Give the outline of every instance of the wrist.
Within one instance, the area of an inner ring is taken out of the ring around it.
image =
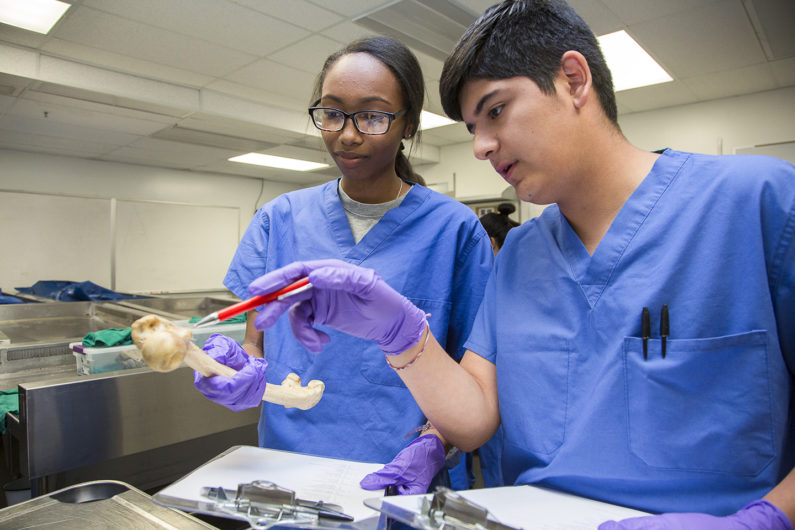
[[[424,329],[417,343],[413,346],[404,352],[396,355],[385,355],[386,361],[389,367],[397,371],[403,370],[411,366],[417,362],[424,352],[430,336],[430,330],[426,320]]]

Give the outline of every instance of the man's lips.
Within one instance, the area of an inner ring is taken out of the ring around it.
[[[511,175],[512,171],[516,164],[516,160],[512,160],[514,161],[500,163],[495,169],[505,180],[509,180]]]

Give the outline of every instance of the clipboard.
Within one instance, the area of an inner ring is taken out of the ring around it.
[[[261,481],[266,481],[293,492],[297,498],[336,505],[343,512],[353,517],[351,524],[320,519],[313,522],[302,518],[291,523],[288,519],[278,520],[278,526],[299,526],[303,528],[373,528],[380,514],[364,505],[364,500],[375,495],[383,495],[383,490],[369,491],[361,488],[358,483],[365,475],[381,468],[383,463],[366,463],[249,446],[234,446],[152,496],[154,503],[184,511],[242,520],[251,523],[254,528],[267,528],[274,525],[266,523],[261,524],[244,513],[226,509],[214,499],[205,494],[210,489],[237,490],[239,485]]]
[[[531,530],[573,530],[594,529],[605,521],[652,515],[646,512],[582,497],[567,493],[529,485],[522,485],[457,491],[453,493],[477,508],[482,508],[486,513],[482,521],[471,520],[472,524],[461,523],[462,517],[450,509],[434,512],[434,496],[430,494],[389,497],[372,497],[364,503],[392,520],[423,530],[439,528],[448,514],[455,521],[451,523],[455,528],[499,528],[506,527]]]

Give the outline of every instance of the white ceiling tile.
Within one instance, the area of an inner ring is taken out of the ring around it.
[[[422,70],[426,83],[430,80],[439,82],[438,81],[441,75],[443,65],[443,61],[431,56],[416,50],[412,50],[417,58]]]
[[[376,9],[391,2],[391,0],[309,0],[314,4],[330,10],[347,17],[353,17]]]
[[[57,136],[41,135],[19,130],[11,130],[0,128],[0,147],[25,151],[41,152],[53,154],[60,154],[79,157],[94,157],[113,150],[117,146],[108,143],[91,141],[78,135],[68,136]]]
[[[4,114],[12,107],[13,107],[16,101],[16,98],[11,96],[7,95],[0,94],[0,117]]]
[[[457,123],[445,126],[422,131],[421,136],[421,144],[425,144],[432,145],[437,147],[459,143],[471,142],[473,138],[461,121]]]
[[[172,0],[168,1],[156,0],[88,0],[83,5],[127,19],[173,32],[183,36],[188,36],[225,47],[243,51],[261,56],[280,48],[287,43],[296,41],[308,35],[308,31],[267,15],[267,11],[256,10],[235,2],[220,0]],[[294,0],[283,2],[283,6],[292,5]],[[275,15],[284,8],[272,10]]]
[[[209,84],[206,88],[210,90],[255,102],[262,103],[275,107],[292,110],[298,112],[304,112],[308,105],[308,100],[300,101],[284,95],[264,90],[260,88],[238,83],[235,83],[223,80],[219,80]],[[271,86],[271,90],[277,87]]]
[[[1,23],[0,24],[0,40],[11,43],[32,48],[36,48],[43,44],[48,38],[48,36],[35,32],[26,30],[13,26]]]
[[[586,23],[595,34],[599,35],[616,31],[625,27],[624,22],[611,10],[605,6],[603,0],[571,0],[569,3]]]
[[[44,118],[44,111],[40,111],[40,107],[25,105],[24,102],[19,102],[10,114],[6,115],[0,122],[0,129],[16,131],[41,136],[80,139],[90,143],[112,145],[125,145],[140,137],[134,134],[82,125],[85,121],[57,108],[47,112],[48,117]]]
[[[681,80],[665,83],[618,92],[615,97],[621,114],[685,104],[694,101],[695,95]]]
[[[38,57],[36,52],[30,49],[0,44],[0,71],[11,75],[29,78],[35,78],[38,67]]]
[[[293,67],[272,61],[268,59],[260,59],[226,76],[227,80],[251,87],[259,88],[269,93],[276,93],[294,102],[300,101],[301,108],[307,106],[313,91],[316,74],[311,74]]]
[[[739,0],[713,3],[692,11],[633,25],[629,29],[630,34],[675,77],[682,78],[747,66],[765,61],[765,57]]]
[[[707,100],[758,92],[777,88],[778,85],[768,63],[724,72],[716,72],[690,78],[683,81],[696,95],[700,100]]]
[[[323,35],[338,42],[339,42],[338,49],[357,39],[373,35],[373,32],[361,26],[350,21],[346,21],[327,28],[320,32]]]
[[[71,17],[58,30],[57,37],[69,41],[152,62],[213,76],[222,76],[254,60],[256,56],[193,37],[178,34],[172,31],[126,19],[85,7],[79,7],[80,15]]]
[[[140,59],[81,44],[54,38],[50,40],[42,46],[41,51],[87,64],[124,72],[151,79],[155,79],[172,83],[195,87],[201,87],[216,77],[187,70],[177,67],[163,65]]]
[[[117,140],[111,140],[112,136],[107,137],[110,142],[121,144],[131,141],[138,135],[149,135],[162,128],[171,121],[160,116],[138,113],[138,116],[146,116],[146,118],[124,115],[123,110],[109,105],[104,105],[44,94],[33,91],[27,91],[11,112],[13,116],[37,120],[41,119],[46,111],[48,118],[41,123],[53,122],[100,131],[114,132],[123,135]]]
[[[778,86],[783,87],[795,85],[795,57],[785,59],[769,63],[772,73],[778,84]]]
[[[655,0],[601,0],[612,12],[617,13],[624,24],[630,25],[672,15],[686,13],[708,4],[735,2],[737,0],[722,0],[718,2],[714,0],[667,0],[663,1]],[[583,2],[588,0],[579,0]]]
[[[310,3],[304,0],[291,0],[287,2],[283,0],[234,0],[239,4],[247,6],[251,9],[291,23],[314,32],[330,26],[340,21],[343,17],[318,5]]]
[[[230,157],[239,154],[236,151],[150,138],[141,138],[131,144],[113,151],[112,156],[118,157],[124,161],[134,161],[148,165],[164,165],[171,167],[191,168],[221,160],[225,160]]]
[[[253,139],[274,144],[291,143],[305,136],[300,134],[273,127],[266,126],[260,123],[254,123],[201,113],[195,113],[189,117],[179,121],[178,125],[187,128],[214,133]]]
[[[327,57],[342,47],[335,41],[321,35],[313,35],[305,39],[270,55],[269,58],[282,64],[296,68],[314,75],[319,73]]]

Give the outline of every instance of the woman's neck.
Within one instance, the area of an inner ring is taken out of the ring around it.
[[[410,186],[395,174],[377,181],[367,180],[359,180],[347,179],[343,176],[341,180],[340,185],[344,192],[352,199],[358,202],[368,204],[378,204],[388,202],[396,199],[401,195],[407,192]]]

